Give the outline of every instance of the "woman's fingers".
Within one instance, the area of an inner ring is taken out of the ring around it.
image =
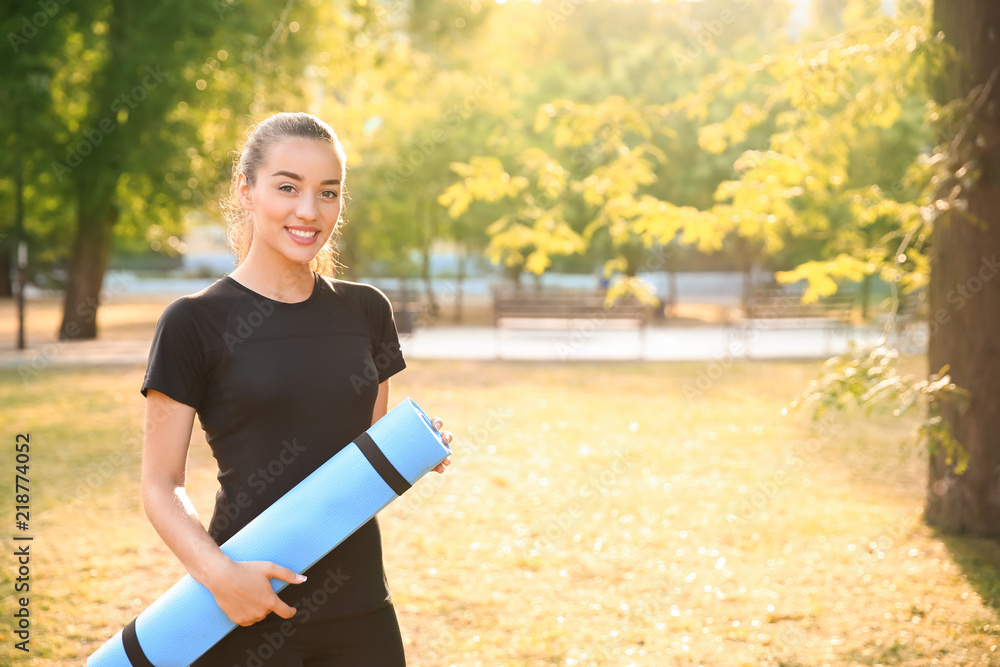
[[[297,610],[286,603],[279,598],[276,597],[277,604],[270,609],[279,616],[285,619],[290,619],[295,615]]]
[[[270,567],[268,574],[269,578],[276,578],[291,584],[297,584],[305,581],[306,577],[287,568],[273,563],[269,563]],[[273,600],[274,604],[269,608],[283,618],[288,619],[295,615],[296,609],[283,601],[275,594]]]
[[[440,417],[435,416],[430,420],[435,429],[439,431],[441,435],[441,439],[444,444],[450,445],[453,440],[453,436],[451,432],[446,430],[442,430],[443,422]],[[449,456],[440,464],[433,469],[439,473],[444,473],[446,466],[450,465],[451,461]]]
[[[296,609],[280,599],[271,587],[271,579],[279,579],[293,584],[305,582],[305,577],[287,568],[271,562],[264,561],[234,562],[227,575],[213,591],[219,605],[231,620],[241,626],[251,625],[261,620],[271,611],[284,618],[288,619],[295,615]]]
[[[443,422],[440,417],[434,416],[431,421],[434,428],[440,432],[442,442],[447,445],[451,444],[453,440],[453,436],[451,432],[446,430],[442,430]],[[450,465],[450,457],[434,469],[436,471],[440,473],[444,473],[445,466]]]
[[[269,563],[270,568],[267,573],[270,578],[276,578],[291,584],[301,583],[306,581],[306,577],[286,567],[273,563]]]
[[[444,473],[446,466],[451,465],[451,460],[449,456],[440,464],[433,469],[439,473]]]
[[[450,431],[446,431],[442,430],[443,425],[443,421],[440,417],[435,416],[431,420],[433,427],[441,433],[443,441],[448,445],[452,440],[452,435]]]

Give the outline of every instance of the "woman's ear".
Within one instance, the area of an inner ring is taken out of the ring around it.
[[[242,206],[247,210],[252,211],[253,207],[252,202],[251,189],[245,174],[241,173],[238,176],[237,190],[238,198]]]

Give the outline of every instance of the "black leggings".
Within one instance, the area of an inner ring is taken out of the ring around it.
[[[255,626],[239,626],[190,666],[197,667],[405,667],[404,647],[394,609],[391,605],[373,612],[344,619],[294,626],[287,624],[262,628]]]

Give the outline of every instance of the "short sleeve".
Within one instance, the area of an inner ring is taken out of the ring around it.
[[[401,348],[390,300],[378,288],[372,288],[373,295],[371,313],[371,320],[373,335],[373,345],[372,354],[377,370],[378,382],[382,383],[406,367]]]
[[[150,350],[145,376],[140,391],[145,397],[149,388],[160,392],[177,401],[198,409],[205,391],[206,377],[205,349],[194,315],[194,307],[188,299],[182,297],[168,305],[158,320]]]

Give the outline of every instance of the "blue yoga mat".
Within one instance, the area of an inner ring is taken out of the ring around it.
[[[220,547],[234,561],[269,560],[301,573],[333,549],[419,479],[442,462],[451,451],[414,400],[407,398],[239,531]],[[99,649],[87,660],[87,667],[187,667],[236,627],[215,602],[213,594],[187,574]],[[276,592],[287,586],[286,582],[272,578],[272,586]]]

